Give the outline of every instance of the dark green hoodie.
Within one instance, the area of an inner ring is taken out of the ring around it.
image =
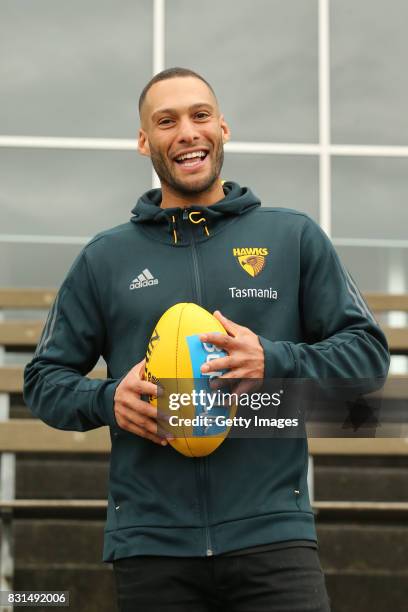
[[[261,207],[259,199],[248,189],[230,182],[224,183],[225,199],[209,207],[191,204],[190,209],[160,209],[161,190],[150,190],[137,202],[131,221],[97,235],[80,253],[63,283],[48,318],[37,351],[25,371],[25,399],[34,414],[55,428],[82,431],[105,425],[110,427],[112,444],[108,512],[105,535],[104,560],[143,554],[201,556],[285,540],[317,539],[307,489],[307,442],[304,438],[268,439],[228,439],[209,457],[191,459],[118,428],[114,415],[113,400],[117,384],[144,355],[155,324],[166,309],[178,302],[196,302],[211,312],[217,309],[237,323],[248,327],[258,334],[265,353],[265,376],[269,378],[384,378],[388,372],[389,356],[386,341],[349,274],[343,267],[325,233],[307,215],[290,209]],[[108,366],[107,380],[91,380],[85,377],[102,355]]]

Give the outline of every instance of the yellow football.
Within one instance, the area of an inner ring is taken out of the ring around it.
[[[226,406],[216,400],[221,396],[210,387],[210,379],[224,372],[202,374],[200,369],[202,364],[228,354],[212,344],[200,342],[199,335],[208,332],[215,332],[226,334],[224,327],[211,313],[194,303],[179,303],[166,310],[156,325],[150,339],[146,354],[145,378],[163,387],[163,393],[158,400],[152,396],[149,401],[158,408],[160,415],[166,418],[165,430],[174,438],[168,441],[178,451],[187,457],[198,457],[210,454],[221,444],[231,428],[223,424],[223,420],[233,417],[236,411],[236,406]]]

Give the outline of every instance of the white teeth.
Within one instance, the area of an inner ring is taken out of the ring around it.
[[[177,161],[181,161],[185,159],[189,159],[197,157],[205,157],[206,153],[205,151],[194,151],[196,152],[187,153],[180,156],[176,158]]]

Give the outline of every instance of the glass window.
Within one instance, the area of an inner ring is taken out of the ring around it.
[[[334,240],[335,247],[342,261],[353,277],[362,292],[398,293],[408,289],[408,249],[401,249],[382,247],[366,247],[342,246],[336,245],[336,241]],[[395,278],[398,273],[400,278],[396,279],[395,284],[391,285],[391,279]]]
[[[408,81],[406,77],[406,59],[408,55],[408,39],[406,33],[406,27],[408,19],[408,3],[404,0],[394,0],[390,3],[383,0],[332,0],[330,4],[331,16],[331,88],[332,110],[332,139],[335,143],[387,145],[408,145],[408,116],[406,111],[408,100]]]
[[[1,3],[0,53],[3,59],[0,66],[0,134],[84,137],[113,137],[134,138],[137,133],[138,123],[137,104],[139,93],[152,74],[152,0],[123,0],[116,2],[105,0],[70,0],[66,2],[51,0],[36,0],[32,2],[14,0]]]
[[[82,245],[71,245],[12,243],[0,243],[0,287],[42,287],[59,287],[71,266],[76,256],[82,250]],[[35,313],[32,318],[37,318]]]
[[[318,60],[317,1],[300,2],[296,0],[244,0],[209,0],[199,5],[189,0],[173,0],[167,2],[166,23],[166,67],[181,65],[203,74],[215,89],[225,116],[231,127],[233,140],[296,142],[316,142],[318,125],[317,106],[318,101],[317,74]]]
[[[318,201],[319,193],[318,176],[319,170],[317,157],[313,156],[280,155],[256,154],[236,154],[230,153],[225,155],[225,162],[222,174],[222,178],[235,181],[244,186],[249,186],[260,199],[264,205],[291,208],[305,212],[317,221],[319,217],[319,208]]]
[[[360,157],[338,157],[332,159],[332,235],[339,237],[393,239],[408,240],[408,209],[407,205],[408,195],[408,158]]]
[[[2,207],[1,234],[25,234],[79,236],[91,236],[103,229],[128,221],[130,210],[142,193],[151,187],[151,167],[150,160],[141,156],[135,151],[100,151],[33,149],[0,149],[0,183],[2,187]]]

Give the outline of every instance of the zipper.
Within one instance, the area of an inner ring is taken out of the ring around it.
[[[197,303],[202,306],[202,295],[200,282],[198,261],[197,250],[194,233],[194,231],[188,218],[188,210],[184,208],[182,218],[187,224],[190,237],[190,243],[192,251],[193,273],[195,287],[196,291]]]
[[[207,457],[198,457],[199,477],[204,486],[201,488],[201,494],[205,527],[206,551],[206,556],[212,556],[213,554],[209,524],[207,497],[206,487],[208,479],[207,474],[207,469],[208,465],[207,461]],[[198,305],[202,305],[202,293],[201,289],[197,249],[194,232],[188,217],[188,210],[184,208],[182,217],[183,221],[187,224],[190,237],[190,241],[193,266],[193,275],[197,301]]]
[[[203,507],[205,527],[206,545],[206,556],[212,556],[213,552],[208,517],[208,508],[206,491],[207,477],[207,471],[208,461],[207,457],[198,457],[200,474],[203,482],[203,489],[202,493]]]

